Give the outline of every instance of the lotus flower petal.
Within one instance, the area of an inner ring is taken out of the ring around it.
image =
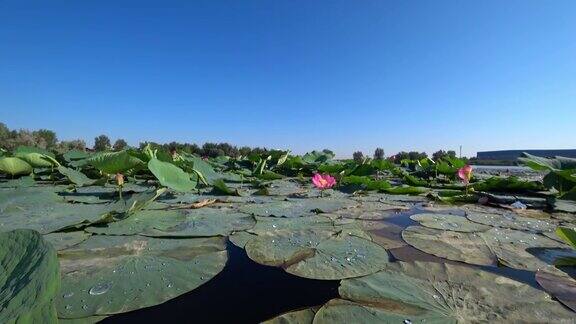
[[[469,165],[465,165],[465,166],[459,169],[457,173],[458,177],[465,183],[468,184],[472,176],[472,167]]]
[[[316,173],[312,178],[312,182],[314,186],[321,190],[328,189],[332,187],[336,184],[336,182],[335,178],[327,174],[322,174]]]

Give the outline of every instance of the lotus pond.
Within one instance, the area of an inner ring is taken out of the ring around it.
[[[404,161],[398,166],[386,160],[336,161],[328,152],[312,152],[300,157],[280,150],[247,157],[206,159],[181,152],[165,152],[149,147],[141,150],[95,153],[76,151],[58,154],[37,148],[21,147],[0,157],[0,252],[0,306],[0,323],[103,323],[175,321],[254,323],[398,323],[537,322],[576,323],[576,200],[576,160],[564,158],[546,159],[527,155],[520,160],[535,172],[517,176],[473,172],[462,179],[457,176],[466,163],[459,159]],[[337,182],[331,189],[315,187],[310,179],[314,174],[331,175]]]

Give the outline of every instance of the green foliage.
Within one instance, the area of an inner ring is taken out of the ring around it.
[[[357,163],[362,163],[364,159],[364,156],[362,152],[361,151],[357,151],[353,153],[353,160]]]
[[[565,227],[558,227],[556,230],[556,234],[568,244],[573,248],[576,249],[576,230]]]
[[[94,139],[94,145],[93,149],[98,152],[109,150],[111,147],[111,143],[109,138],[105,135],[100,135]]]
[[[113,150],[116,151],[120,151],[124,149],[128,146],[127,142],[123,139],[117,139],[114,144],[113,146]]]
[[[121,151],[119,152],[101,152],[94,155],[86,159],[87,164],[91,165],[105,174],[111,174],[122,173],[135,168],[143,166],[144,162],[140,159],[128,153],[128,151]]]
[[[377,148],[374,153],[374,160],[383,160],[384,158],[385,153],[383,149],[381,148]]]
[[[152,173],[157,178],[161,185],[165,186],[174,190],[184,192],[192,190],[196,187],[196,183],[190,179],[190,175],[172,163],[166,162],[161,161],[156,158],[152,158],[148,163],[148,168]]]
[[[0,172],[13,176],[20,175],[27,175],[33,172],[32,166],[26,162],[18,158],[14,157],[2,157],[0,160]]]

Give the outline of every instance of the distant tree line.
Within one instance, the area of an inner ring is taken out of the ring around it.
[[[63,153],[72,149],[81,150],[106,151],[110,150],[119,151],[129,147],[127,142],[123,139],[118,139],[113,143],[107,135],[100,135],[95,137],[93,147],[87,147],[85,141],[80,139],[68,141],[59,141],[55,132],[47,129],[43,129],[32,131],[24,129],[16,130],[10,130],[5,124],[0,122],[0,148],[11,150],[19,146],[32,146],[55,150]],[[264,153],[270,151],[269,149],[260,147],[253,148],[246,146],[240,147],[234,146],[228,143],[204,143],[201,147],[193,143],[185,143],[173,142],[165,144],[161,144],[152,142],[141,142],[138,147],[142,148],[149,144],[154,147],[170,151],[176,150],[208,157],[214,157],[227,155],[233,157]]]
[[[412,151],[408,152],[402,151],[398,153],[389,157],[388,159],[393,162],[399,164],[403,160],[421,160],[429,157],[426,152],[422,152]],[[440,150],[432,154],[432,160],[437,161],[443,158],[456,158],[456,152],[452,150],[446,151]],[[374,151],[373,158],[376,160],[383,160],[385,157],[385,153],[382,148],[378,148]],[[353,158],[356,162],[361,163],[365,158],[364,154],[360,151],[353,152]]]

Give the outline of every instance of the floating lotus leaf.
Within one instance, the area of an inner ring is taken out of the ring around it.
[[[266,324],[310,324],[313,322],[315,315],[315,308],[308,308],[306,309],[300,310],[286,313],[278,316],[262,323]]]
[[[343,280],[339,289],[341,297],[347,300],[335,299],[323,306],[315,315],[314,323],[415,323],[419,322],[438,323],[500,322],[504,323],[533,322],[545,322],[568,323],[572,321],[574,314],[550,299],[546,293],[530,286],[505,277],[473,268],[448,264],[421,262],[406,263],[397,262],[386,266],[384,270],[365,277]]]
[[[377,244],[388,250],[389,249],[399,248],[407,245],[405,241],[403,240],[401,235],[403,228],[397,225],[381,222],[373,222],[366,224],[366,222],[362,222],[365,232],[369,235],[372,241]]]
[[[517,230],[493,228],[485,232],[471,233],[463,233],[433,229],[419,226],[410,226],[402,232],[403,239],[412,246],[424,252],[446,259],[480,265],[495,265],[497,260],[511,268],[534,270],[551,267],[554,257],[566,256],[565,245],[538,234],[533,234]]]
[[[440,230],[419,226],[411,226],[402,231],[402,238],[410,245],[426,253],[434,255],[443,258],[472,264],[483,265],[495,265],[497,262],[497,258],[482,238],[479,233],[466,233]]]
[[[58,171],[63,175],[67,177],[70,181],[78,186],[86,186],[94,184],[97,180],[91,179],[89,178],[84,174],[76,170],[69,168],[68,168],[61,165],[59,166],[58,167]]]
[[[256,224],[249,232],[261,235],[269,235],[283,231],[294,231],[310,229],[314,229],[335,230],[334,223],[329,217],[318,215],[314,215],[312,216],[298,217],[292,218],[262,217],[256,216]]]
[[[275,180],[266,183],[265,191],[267,195],[278,196],[285,196],[299,194],[303,193],[306,189],[301,185],[295,181],[285,180]]]
[[[536,271],[536,280],[543,289],[548,292],[566,306],[576,312],[576,280],[558,270],[553,273],[546,271]]]
[[[33,170],[31,165],[26,162],[25,161],[15,157],[2,157],[0,160],[0,172],[3,173],[8,174],[12,176],[21,175],[26,175],[31,174]]]
[[[256,237],[258,236],[244,231],[239,231],[241,232],[236,232],[230,235],[229,238],[230,242],[231,242],[238,247],[242,248],[244,249],[247,242]]]
[[[96,315],[98,316],[93,316],[81,318],[71,319],[63,318],[59,318],[58,321],[59,324],[93,324],[98,323],[102,321],[109,316],[104,316]]]
[[[576,256],[576,252],[573,254],[566,254],[566,245],[553,240],[541,235],[515,230],[494,228],[486,232],[480,234],[485,242],[497,256],[500,262],[509,267],[519,269],[525,269],[534,271],[539,269],[552,268],[555,257],[568,256]]]
[[[159,304],[192,290],[210,280],[224,268],[227,258],[224,238],[168,239],[149,238],[140,236],[101,236],[97,235],[74,247],[60,252],[60,258],[62,277],[62,287],[57,299],[58,315],[62,318],[80,318],[96,315],[103,315],[126,312]]]
[[[161,161],[153,157],[148,163],[148,167],[149,169],[159,181],[161,185],[165,186],[174,190],[184,192],[192,190],[196,187],[196,182],[190,179],[190,175],[177,166],[171,163]]]
[[[365,202],[360,206],[353,208],[342,209],[333,213],[346,218],[358,219],[371,220],[380,220],[388,218],[393,216],[404,208],[395,208],[390,205],[383,204],[378,202]]]
[[[201,208],[191,210],[186,213],[185,217],[179,224],[168,227],[164,226],[156,226],[147,230],[143,234],[148,236],[161,237],[188,237],[225,236],[234,231],[241,231],[249,229],[253,227],[255,223],[254,217],[228,209]]]
[[[326,213],[333,212],[339,209],[352,207],[358,204],[352,200],[346,199],[320,198],[312,198],[310,199],[294,199],[258,204],[251,204],[245,205],[240,208],[241,212],[252,214],[258,216],[291,217],[309,216],[317,212],[322,212]]]
[[[0,182],[0,188],[14,188],[31,187],[36,185],[36,181],[35,181],[33,176],[23,176],[17,179],[12,179],[5,181]]]
[[[56,311],[54,305],[54,299],[59,288],[60,282],[57,256],[53,247],[44,240],[40,234],[31,230],[17,230],[0,234],[0,262],[1,266],[0,277],[0,303],[1,307],[0,316],[0,323],[57,323]]]
[[[84,241],[92,235],[83,231],[76,231],[74,232],[64,232],[52,233],[44,235],[43,234],[43,238],[53,246],[57,250],[63,250],[78,244]]]
[[[335,280],[366,275],[379,270],[390,260],[386,250],[368,240],[345,234],[336,235],[330,231],[287,231],[276,233],[272,235],[259,235],[246,243],[245,248],[249,257],[256,262],[266,265],[280,266],[290,273],[301,277],[325,280]]]
[[[551,231],[555,229],[556,225],[550,222],[521,216],[513,212],[509,212],[501,214],[497,214],[478,212],[467,212],[466,216],[470,221],[486,225],[495,226],[513,229],[530,231],[541,232]]]
[[[411,219],[419,222],[422,226],[430,228],[455,231],[458,232],[473,232],[486,231],[492,227],[473,222],[462,216],[446,214],[423,213],[410,216]]]
[[[155,210],[142,210],[135,213],[126,219],[97,226],[92,226],[85,229],[87,231],[92,233],[110,235],[132,235],[142,233],[155,228],[167,228],[178,224],[184,221],[184,217],[181,212],[177,211]]]

